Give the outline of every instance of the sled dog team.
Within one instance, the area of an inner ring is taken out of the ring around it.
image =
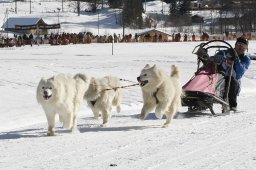
[[[47,136],[54,136],[55,119],[55,115],[59,114],[59,120],[63,123],[63,127],[70,129],[74,132],[78,131],[77,126],[77,114],[84,99],[92,111],[96,120],[101,116],[103,120],[102,127],[106,127],[111,117],[112,106],[115,106],[118,113],[122,110],[120,106],[122,92],[120,80],[116,77],[108,76],[101,78],[97,78],[84,74],[77,74],[73,76],[66,74],[61,74],[48,78],[42,78],[39,83],[37,89],[37,100],[39,104],[41,104],[46,116],[48,124]],[[168,127],[171,121],[173,116],[181,106],[181,98],[182,88],[180,82],[178,66],[172,65],[171,75],[168,75],[162,70],[155,65],[151,66],[147,64],[141,71],[141,73],[137,78],[142,90],[143,100],[144,103],[140,115],[140,119],[145,119],[150,112],[154,111],[157,118],[161,119],[164,114],[166,115],[166,121],[162,127]]]

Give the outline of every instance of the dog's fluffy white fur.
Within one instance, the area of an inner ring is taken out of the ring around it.
[[[148,113],[155,109],[155,114],[157,118],[161,119],[164,114],[166,115],[166,121],[162,127],[168,127],[174,115],[181,106],[181,96],[182,90],[179,78],[179,71],[177,66],[173,65],[172,67],[172,71],[170,76],[167,75],[160,69],[155,65],[151,67],[147,64],[142,70],[140,76],[136,78],[140,84],[142,91],[144,104],[139,118],[144,119],[148,114]]]
[[[93,113],[95,118],[98,119],[100,115],[101,117],[102,115],[103,122],[102,127],[106,127],[111,117],[112,106],[116,106],[116,111],[119,113],[121,110],[120,104],[121,98],[121,84],[118,78],[117,78],[113,76],[108,76],[101,78],[97,78],[91,77],[85,74],[78,74],[74,77],[79,77],[83,79],[85,83],[89,84],[89,86],[87,90],[84,95],[84,98],[87,102]]]
[[[58,112],[60,122],[63,122],[63,127],[65,128],[72,129],[72,133],[78,131],[77,126],[77,114],[79,110],[81,103],[83,100],[83,95],[89,86],[85,84],[83,80],[78,77],[74,78],[73,76],[65,74],[60,74],[47,79],[42,78],[39,83],[37,89],[37,101],[41,104],[46,116],[48,123],[48,129],[47,136],[53,136],[54,134],[55,120],[55,116]]]

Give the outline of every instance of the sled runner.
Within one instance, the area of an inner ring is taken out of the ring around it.
[[[195,47],[192,53],[197,55],[197,70],[191,79],[182,87],[184,94],[182,97],[182,106],[188,106],[188,112],[201,112],[209,109],[212,115],[216,115],[216,114],[213,108],[214,104],[218,104],[222,105],[222,113],[226,113],[230,111],[229,110],[228,95],[231,77],[231,73],[227,84],[225,86],[225,71],[223,67],[218,63],[213,62],[209,60],[210,56],[215,56],[215,54],[221,50],[234,50],[230,44],[224,41],[220,40],[213,40],[205,43],[201,43],[201,44]],[[230,68],[233,69],[233,63]]]

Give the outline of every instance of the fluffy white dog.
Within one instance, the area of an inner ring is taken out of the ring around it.
[[[70,75],[60,74],[53,77],[46,79],[42,78],[38,85],[37,90],[37,101],[41,104],[43,109],[45,112],[48,123],[48,129],[47,136],[53,136],[54,134],[55,120],[55,116],[58,112],[60,122],[63,122],[63,127],[65,128],[72,129],[72,133],[78,131],[77,126],[77,114],[79,110],[81,103],[83,100],[83,95],[89,86],[84,83],[84,81],[78,77],[75,78]]]
[[[84,95],[84,98],[87,102],[93,113],[95,118],[98,119],[101,115],[103,119],[103,124],[100,126],[105,127],[106,127],[111,117],[112,106],[116,106],[116,111],[119,113],[121,110],[120,104],[121,98],[121,84],[118,78],[112,76],[108,76],[101,78],[97,79],[84,74],[78,74],[74,77],[79,77],[83,79],[85,83],[89,84],[89,86],[87,90]]]
[[[148,114],[148,113],[155,109],[155,114],[157,118],[161,119],[164,114],[165,114],[167,118],[165,123],[164,123],[163,127],[168,127],[171,121],[173,116],[181,106],[181,98],[182,88],[180,84],[178,67],[174,65],[172,67],[172,71],[170,76],[166,75],[162,70],[156,67],[156,65],[151,67],[147,64],[142,70],[140,76],[136,78],[140,84],[142,91],[144,104],[139,118],[144,119]]]

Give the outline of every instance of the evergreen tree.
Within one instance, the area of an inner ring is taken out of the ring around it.
[[[108,1],[110,8],[121,8],[123,4],[123,1],[121,0],[108,0]]]
[[[143,26],[143,22],[142,15],[143,9],[142,0],[124,0],[123,17],[123,22],[124,22],[126,26],[128,26],[136,28],[142,28]]]
[[[178,15],[179,11],[178,13],[179,9],[178,6],[178,2],[177,1],[179,0],[170,0],[170,15]]]
[[[179,14],[181,15],[190,14],[190,0],[184,0],[182,1],[181,1],[179,10]]]
[[[170,14],[174,16],[177,15],[181,15],[190,14],[190,0],[168,0],[170,3]]]
[[[171,3],[173,1],[171,0],[161,0],[166,3]]]

